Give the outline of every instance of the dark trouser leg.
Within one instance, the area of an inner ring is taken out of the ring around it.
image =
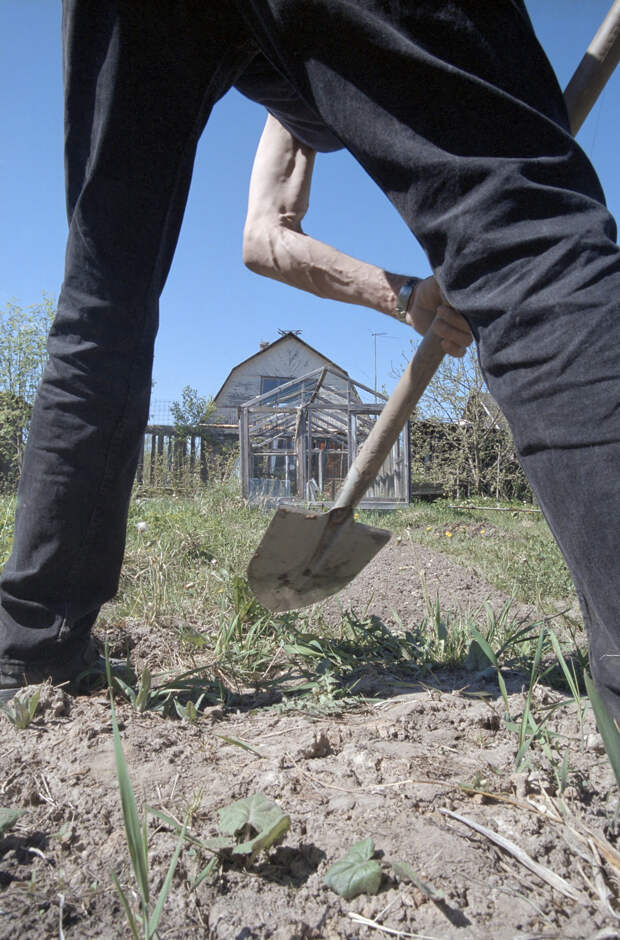
[[[272,56],[391,199],[422,244],[447,298],[473,324],[488,385],[509,419],[526,472],[578,584],[590,637],[593,674],[614,715],[620,720],[620,591],[617,580],[620,549],[620,258],[613,219],[607,213],[596,174],[568,133],[561,91],[537,43],[520,0],[444,0],[388,3],[377,0],[251,0],[240,4],[266,52]]]
[[[65,277],[49,342],[50,357],[35,404],[20,486],[13,552],[0,581],[0,660],[19,671],[24,664],[56,670],[82,653],[100,604],[115,594],[123,554],[128,503],[149,402],[153,345],[157,328],[158,300],[172,259],[188,191],[196,143],[211,105],[230,86],[241,51],[239,27],[225,10],[210,14],[201,0],[180,4],[171,0],[93,3],[65,0],[63,27],[66,98],[66,163],[69,224]]]

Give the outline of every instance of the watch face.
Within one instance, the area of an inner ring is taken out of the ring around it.
[[[398,318],[402,320],[406,319],[406,314],[411,296],[415,287],[420,280],[417,278],[409,278],[400,289],[399,292],[395,311]]]

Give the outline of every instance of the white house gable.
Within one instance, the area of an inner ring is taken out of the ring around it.
[[[237,424],[238,417],[237,408],[247,401],[291,379],[302,376],[316,369],[326,366],[338,369],[346,377],[346,372],[330,360],[301,340],[294,333],[288,333],[245,361],[234,367],[215,398],[217,409],[212,419],[215,423],[230,424]],[[345,378],[342,386],[346,386]]]

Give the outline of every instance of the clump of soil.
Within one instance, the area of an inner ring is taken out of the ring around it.
[[[374,700],[354,712],[338,715],[270,706],[233,711],[213,706],[194,724],[117,704],[124,750],[138,800],[182,819],[190,805],[196,806],[190,831],[200,840],[216,835],[218,810],[232,801],[260,791],[290,814],[292,825],[283,844],[248,869],[229,863],[216,878],[191,886],[208,859],[188,846],[183,853],[162,918],[160,937],[225,939],[380,938],[379,924],[401,935],[449,938],[619,937],[614,910],[620,859],[615,850],[616,785],[588,707],[581,732],[575,706],[558,692],[541,686],[536,692],[558,706],[552,730],[569,749],[565,792],[558,794],[557,778],[544,758],[518,775],[513,771],[519,737],[504,723],[504,705],[492,674],[443,671],[416,682],[383,675]],[[116,871],[123,886],[132,886],[115,769],[109,704],[105,693],[73,699],[60,689],[46,689],[35,722],[20,732],[2,715],[0,804],[28,810],[0,841],[0,937],[116,938],[128,935],[126,921],[109,872]],[[394,541],[344,593],[324,606],[323,617],[337,617],[351,606],[390,625],[419,623],[426,611],[419,571],[431,596],[438,592],[443,609],[491,603],[501,609],[507,598],[435,551]],[[356,841],[371,835],[385,870],[380,894],[345,901],[322,884],[326,870]],[[163,881],[177,838],[171,829],[153,817],[149,830],[153,898]],[[450,813],[467,818],[518,846],[541,867],[536,873]],[[407,861],[420,879],[445,897],[435,901],[417,885],[397,882],[391,862]],[[527,677],[506,675],[511,717],[519,722]],[[136,655],[143,660],[162,638],[140,627]],[[527,618],[533,612],[521,607],[516,614]]]

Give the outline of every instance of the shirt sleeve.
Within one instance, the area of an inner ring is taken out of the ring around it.
[[[262,105],[295,137],[308,147],[319,152],[331,152],[342,149],[343,145],[322,120],[315,110],[306,104],[291,84],[262,54],[258,53],[235,82],[235,87],[246,97]]]

